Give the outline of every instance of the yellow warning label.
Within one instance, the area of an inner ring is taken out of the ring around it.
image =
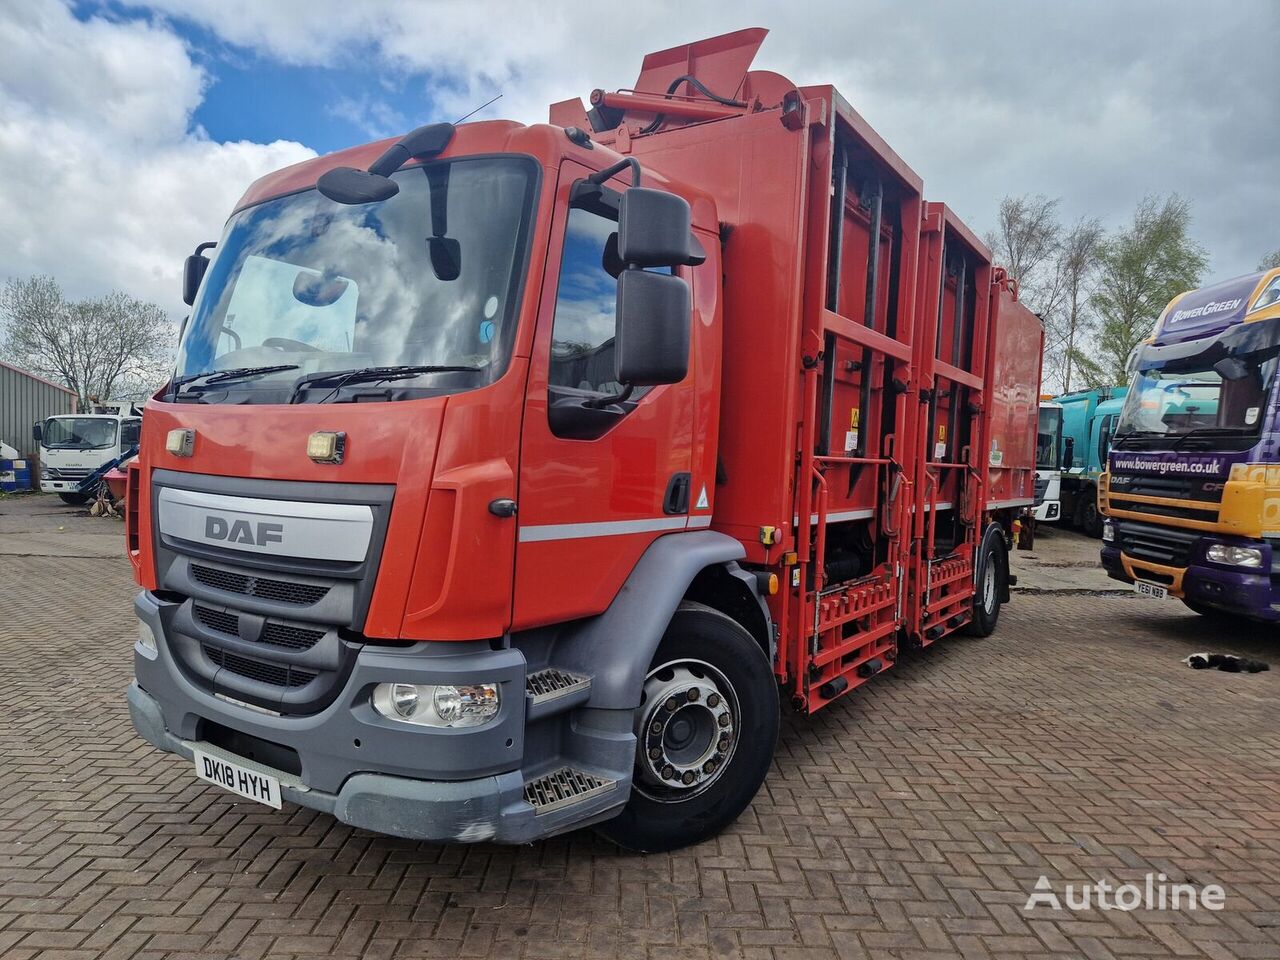
[[[938,424],[938,442],[945,442],[946,438],[946,424]]]
[[[851,408],[851,413],[850,428],[856,430],[859,426],[859,408]]]

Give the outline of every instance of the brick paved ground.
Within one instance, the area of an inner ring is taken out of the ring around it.
[[[1179,607],[1118,596],[1023,595],[1006,612],[994,638],[945,641],[810,721],[787,718],[775,767],[754,806],[727,834],[698,848],[667,856],[628,857],[585,832],[525,848],[420,845],[359,832],[299,807],[270,812],[195,781],[185,764],[134,739],[121,696],[130,674],[132,587],[122,560],[0,555],[0,956],[277,956],[720,957],[1280,957],[1280,669],[1254,677],[1190,671],[1177,660],[1204,646],[1280,660],[1271,637],[1213,634]],[[1176,880],[1224,885],[1228,907],[1219,913],[1022,912],[1028,893],[1041,873],[1056,886],[1100,878],[1124,882],[1156,869]],[[25,519],[10,501],[0,504],[0,540]]]

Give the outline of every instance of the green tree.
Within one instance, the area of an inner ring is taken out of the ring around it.
[[[1092,296],[1094,345],[1090,351],[1076,350],[1073,359],[1090,387],[1127,381],[1126,361],[1134,348],[1149,336],[1162,310],[1175,295],[1198,286],[1208,262],[1205,252],[1189,235],[1191,216],[1189,203],[1175,194],[1167,197],[1148,196],[1139,203],[1129,226],[1101,242],[1098,259],[1098,284]]]
[[[1266,255],[1260,260],[1257,269],[1263,271],[1280,267],[1280,248],[1277,248]]]

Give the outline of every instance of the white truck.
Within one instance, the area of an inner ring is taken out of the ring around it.
[[[67,504],[78,505],[88,502],[89,494],[79,490],[81,482],[98,468],[137,447],[142,417],[130,403],[106,403],[95,405],[91,413],[54,416],[34,425],[33,436],[40,444],[40,487],[43,492],[56,494]]]
[[[1055,522],[1061,517],[1061,469],[1063,414],[1063,404],[1051,401],[1040,401],[1039,406],[1039,421],[1037,443],[1034,519],[1038,522]]]

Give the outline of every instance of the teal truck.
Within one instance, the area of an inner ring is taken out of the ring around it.
[[[1062,442],[1060,499],[1063,522],[1074,525],[1093,537],[1102,536],[1102,518],[1097,507],[1097,488],[1099,478],[1106,467],[1107,456],[1117,420],[1122,409],[1127,385],[1072,392],[1052,399],[1062,407]]]

